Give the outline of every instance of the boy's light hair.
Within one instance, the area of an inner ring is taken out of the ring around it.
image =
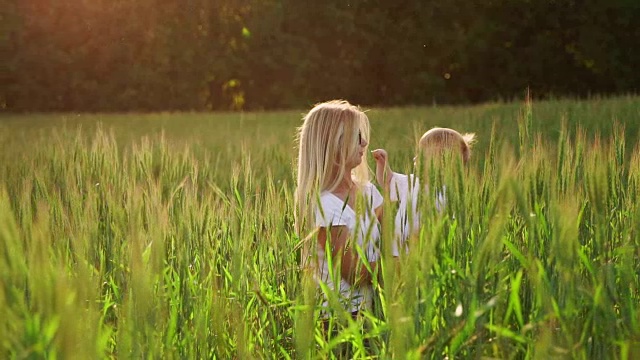
[[[334,191],[340,183],[348,170],[347,163],[359,156],[359,135],[368,142],[369,136],[369,122],[367,116],[359,107],[355,106],[344,100],[334,100],[315,105],[303,118],[304,122],[298,130],[297,141],[299,150],[297,172],[297,187],[295,191],[295,224],[296,232],[301,236],[309,230],[308,226],[313,217],[314,205],[322,191]],[[362,161],[353,171],[352,175],[356,184],[363,185],[370,179],[370,173],[366,159],[366,148]],[[310,247],[303,244],[303,262],[308,258]]]
[[[475,133],[469,133],[461,134],[453,129],[447,128],[434,127],[423,134],[419,141],[419,148],[427,154],[427,151],[441,151],[446,149],[453,150],[459,149],[462,156],[463,162],[465,165],[468,161],[471,154],[471,147],[475,141]]]

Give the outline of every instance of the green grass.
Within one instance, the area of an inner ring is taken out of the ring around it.
[[[332,358],[349,346],[354,358],[532,358],[631,359],[640,356],[640,159],[639,148],[640,98],[628,97],[585,101],[491,104],[469,107],[373,109],[369,112],[372,129],[371,148],[386,147],[395,169],[410,170],[416,137],[432,126],[446,126],[479,135],[469,170],[454,169],[424,177],[433,183],[444,181],[451,190],[447,214],[437,214],[422,203],[425,227],[397,272],[389,261],[386,247],[376,310],[366,314],[365,324],[338,316],[331,322],[337,333],[327,340],[318,319],[316,287],[298,272],[297,235],[293,233],[294,135],[303,111],[273,113],[69,115],[59,114],[5,115],[0,119],[0,340],[1,358]]]

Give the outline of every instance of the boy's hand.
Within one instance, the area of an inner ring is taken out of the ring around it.
[[[377,149],[372,151],[372,155],[376,163],[376,181],[382,186],[386,188],[391,180],[391,170],[388,161],[388,155],[385,149]]]
[[[376,165],[382,165],[383,167],[386,165],[388,156],[386,150],[382,149],[376,149],[372,151],[373,158],[375,159],[376,163]]]

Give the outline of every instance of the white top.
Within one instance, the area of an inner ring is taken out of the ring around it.
[[[357,243],[362,249],[368,262],[377,261],[380,257],[379,241],[380,237],[380,225],[375,213],[375,209],[382,205],[383,197],[373,184],[367,183],[362,190],[366,201],[366,210],[361,214],[357,214],[349,205],[332,193],[325,191],[320,194],[320,206],[315,209],[315,227],[346,226],[350,236],[354,236]],[[352,312],[364,309],[371,309],[373,290],[371,284],[352,286],[345,280],[340,278],[339,292],[346,308]],[[330,275],[325,249],[318,247],[318,263],[316,279],[325,282],[330,289],[335,289],[334,282]],[[340,270],[336,269],[333,274],[334,278],[340,276]]]
[[[418,210],[419,201],[418,196],[421,189],[419,179],[412,174],[409,175],[393,172],[391,176],[390,187],[390,201],[398,201],[398,209],[395,217],[394,228],[394,240],[392,244],[392,256],[400,256],[400,250],[404,249],[405,254],[409,250],[406,241],[411,234],[419,230],[420,224],[420,214]],[[437,211],[442,211],[446,203],[446,186],[441,191],[436,194],[435,204]],[[429,189],[425,186],[423,190],[427,194]]]

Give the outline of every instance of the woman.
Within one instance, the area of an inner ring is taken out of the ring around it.
[[[317,235],[308,237],[303,245],[302,268],[313,268],[316,281],[325,283],[329,289],[336,290],[343,305],[354,317],[361,310],[370,309],[372,302],[372,278],[376,271],[380,253],[378,245],[380,234],[378,216],[382,208],[382,196],[369,180],[369,171],[365,158],[368,144],[369,122],[363,111],[345,101],[329,101],[315,106],[305,117],[298,134],[299,148],[296,200],[296,229],[300,235],[311,233]],[[329,306],[326,300],[324,306]]]

